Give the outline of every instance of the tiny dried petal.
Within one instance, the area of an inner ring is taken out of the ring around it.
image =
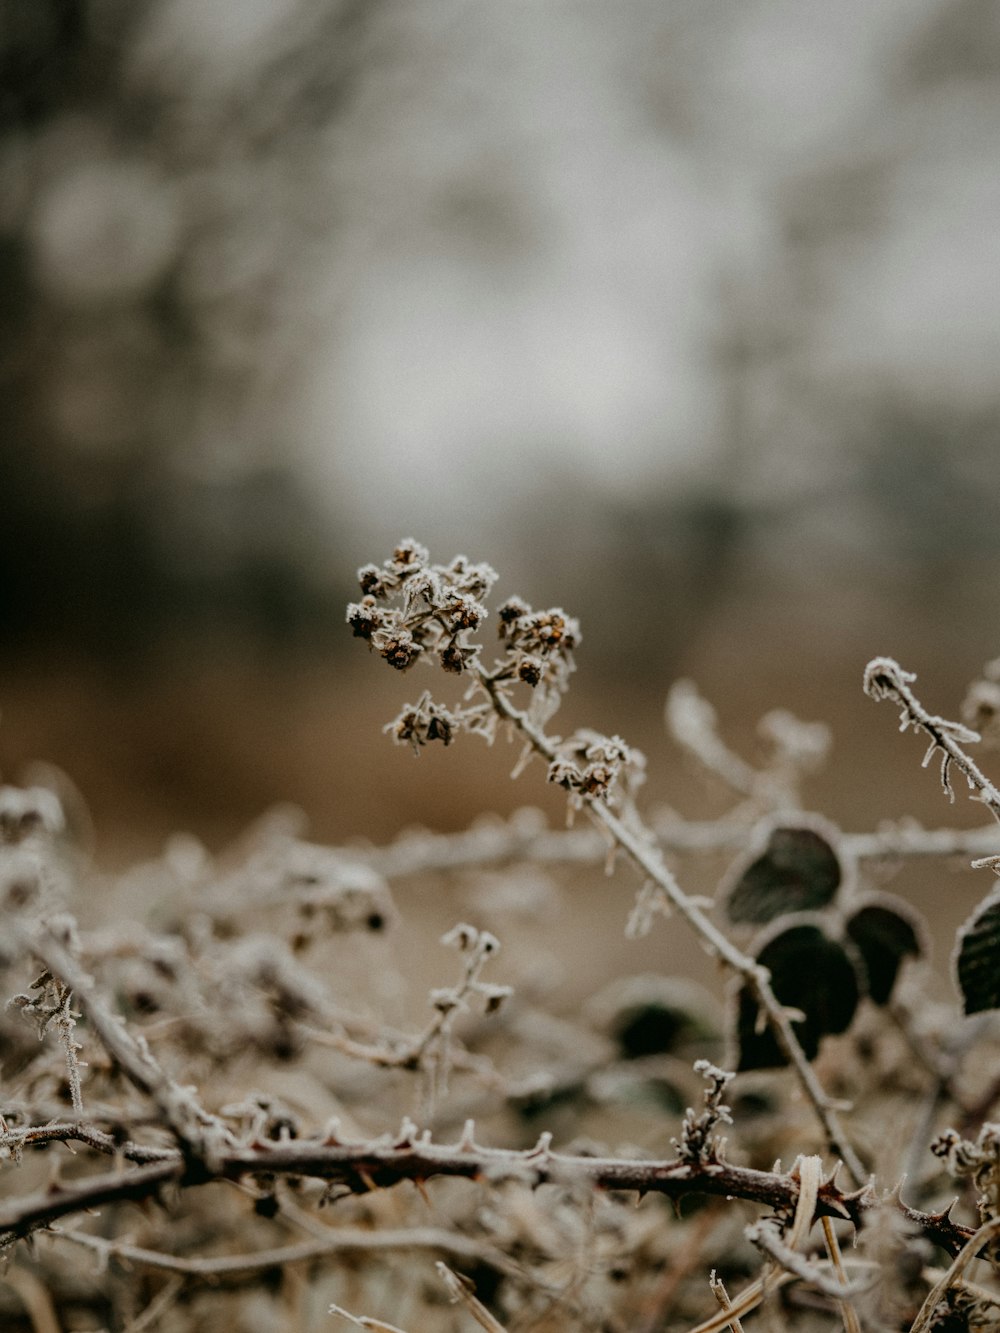
[[[412,538],[406,538],[398,544],[393,553],[393,563],[403,571],[419,568],[426,564],[429,559],[429,553],[427,549],[418,543]]]
[[[468,662],[473,656],[473,650],[462,647],[454,641],[450,641],[440,652],[439,659],[442,667],[445,671],[460,675],[465,669]]]
[[[501,605],[497,612],[500,622],[504,625],[509,625],[520,618],[530,614],[531,610],[530,605],[518,597],[511,597]]]
[[[537,657],[526,655],[520,659],[518,666],[518,675],[519,679],[533,688],[539,684],[542,676],[542,663]]]
[[[368,596],[359,603],[348,604],[347,613],[347,622],[351,627],[354,636],[370,640],[374,631],[382,624],[382,616],[374,601],[374,597]]]
[[[370,563],[361,567],[358,571],[358,578],[363,594],[378,597],[383,597],[388,595],[383,573],[376,564]]]
[[[476,629],[487,615],[486,609],[472,597],[462,596],[456,600],[445,609],[445,613],[449,618],[454,629]]]
[[[579,790],[581,785],[581,774],[574,764],[565,760],[555,760],[549,766],[547,780],[568,790],[572,791]]]
[[[420,652],[420,648],[408,631],[403,630],[393,637],[387,640],[381,651],[381,656],[396,670],[406,670],[415,662]]]

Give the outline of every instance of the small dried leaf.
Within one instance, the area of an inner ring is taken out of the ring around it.
[[[780,826],[771,831],[765,851],[746,866],[729,892],[726,905],[729,918],[734,923],[765,924],[787,914],[820,910],[832,900],[843,878],[840,861],[830,842],[814,828]]]
[[[818,925],[802,923],[769,937],[756,954],[758,962],[770,971],[773,992],[782,1005],[803,1015],[791,1024],[807,1058],[815,1058],[822,1036],[844,1032],[854,1017],[861,991],[856,967],[842,945],[830,939]],[[762,1017],[756,996],[746,984],[737,991],[735,1023],[739,1071],[787,1066],[788,1061],[771,1029],[760,1021]]]
[[[956,947],[956,971],[958,986],[962,994],[965,1014],[972,1014],[1000,1008],[1000,890],[995,890],[977,908],[971,917],[958,932]]]
[[[918,915],[902,900],[886,895],[867,902],[851,915],[846,924],[846,932],[862,957],[867,980],[867,993],[875,1004],[882,1006],[889,1002],[901,964],[906,957],[920,957],[926,952],[922,922]]]

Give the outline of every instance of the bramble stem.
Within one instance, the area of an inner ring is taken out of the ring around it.
[[[841,1159],[856,1184],[861,1186],[868,1177],[842,1126],[837,1113],[806,1058],[786,1012],[773,993],[768,971],[737,948],[709,918],[699,905],[683,891],[651,841],[642,841],[603,801],[584,792],[579,796],[593,819],[602,825],[648,881],[653,882],[694,930],[708,953],[718,958],[750,985],[822,1126],[830,1152]],[[472,668],[499,715],[518,729],[538,755],[552,764],[559,758],[554,742],[521,710],[512,704],[492,677],[476,663]]]
[[[119,1168],[84,1179],[64,1183],[0,1204],[0,1249],[64,1217],[115,1202],[156,1197],[168,1186],[186,1187],[259,1175],[305,1177],[326,1181],[358,1194],[408,1181],[423,1182],[439,1176],[485,1181],[516,1180],[528,1186],[578,1183],[610,1191],[657,1193],[675,1201],[691,1194],[741,1198],[777,1210],[794,1211],[800,1196],[800,1183],[794,1175],[755,1170],[720,1161],[697,1164],[680,1159],[658,1160],[581,1156],[551,1151],[545,1135],[534,1149],[523,1151],[483,1147],[473,1141],[470,1126],[457,1144],[437,1144],[409,1127],[394,1140],[343,1142],[330,1133],[324,1139],[261,1140],[220,1151],[210,1163],[193,1164],[174,1148],[161,1160],[124,1171]],[[871,1187],[847,1193],[830,1178],[819,1185],[814,1215],[836,1217],[859,1226],[868,1210],[884,1202]],[[893,1206],[927,1237],[955,1255],[974,1233],[946,1214],[930,1214],[911,1208],[893,1197]],[[85,1138],[74,1126],[64,1125],[60,1138]]]

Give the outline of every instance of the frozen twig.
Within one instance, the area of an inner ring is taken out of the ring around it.
[[[19,1160],[25,1148],[58,1142],[78,1142],[100,1153],[141,1164],[174,1160],[175,1154],[170,1148],[159,1148],[137,1144],[120,1133],[110,1133],[100,1129],[88,1121],[66,1121],[27,1126],[8,1127],[0,1133],[0,1150],[5,1150],[13,1160]]]
[[[194,1159],[207,1159],[233,1139],[223,1122],[203,1109],[190,1089],[182,1087],[167,1075],[142,1039],[134,1037],[100,994],[93,980],[46,926],[42,925],[25,934],[25,943],[54,977],[73,993],[83,1012],[107,1050],[137,1089],[152,1099],[186,1155]]]
[[[727,746],[718,733],[715,709],[700,693],[692,681],[679,679],[672,686],[667,697],[665,716],[668,728],[675,741],[691,754],[708,770],[720,778],[737,794],[751,798],[760,794],[763,776]]]
[[[770,1220],[766,1220],[748,1229],[747,1235],[753,1243],[787,1272],[809,1284],[824,1294],[841,1301],[868,1288],[871,1283],[865,1281],[845,1286],[837,1275],[829,1276],[817,1265],[782,1240],[779,1229]]]
[[[70,1242],[98,1252],[102,1257],[205,1280],[251,1276],[265,1269],[274,1269],[339,1253],[366,1255],[411,1250],[443,1254],[463,1262],[484,1264],[498,1272],[521,1281],[534,1281],[524,1269],[493,1246],[467,1237],[458,1232],[436,1227],[390,1228],[375,1231],[356,1227],[328,1227],[324,1237],[244,1254],[213,1256],[176,1256],[75,1230],[53,1230],[50,1234],[57,1240]]]
[[[982,772],[963,746],[980,741],[979,734],[964,725],[929,713],[910,688],[916,674],[904,670],[895,660],[887,657],[878,657],[869,662],[864,673],[864,692],[877,701],[889,699],[900,708],[900,731],[912,727],[925,732],[931,741],[923,760],[925,767],[936,752],[940,752],[942,786],[949,799],[955,799],[950,777],[952,764],[961,771],[970,787],[996,818],[1000,821],[1000,792]]]
[[[479,824],[467,830],[451,834],[410,833],[380,848],[344,848],[343,857],[363,861],[389,880],[438,872],[482,869],[517,862],[539,865],[602,864],[607,860],[607,840],[597,829],[581,826],[568,829],[546,828],[534,811],[524,811],[510,820]],[[878,861],[985,856],[1000,849],[1000,839],[995,823],[975,829],[925,829],[910,821],[869,831],[843,832],[837,846],[847,860]],[[742,850],[760,811],[752,810],[739,817],[732,815],[713,821],[684,820],[673,814],[652,819],[648,827],[661,851],[677,855],[727,853]]]

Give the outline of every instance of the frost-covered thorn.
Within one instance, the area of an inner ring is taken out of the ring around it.
[[[550,1131],[545,1131],[540,1134],[538,1141],[532,1149],[525,1153],[525,1158],[533,1160],[539,1158],[548,1158],[551,1154],[551,1145],[553,1136]]]
[[[904,1172],[900,1177],[898,1181],[887,1192],[885,1197],[887,1201],[895,1205],[901,1205],[903,1191],[907,1181],[907,1176]]]
[[[324,1131],[323,1142],[325,1146],[335,1147],[344,1145],[345,1141],[340,1134],[340,1130],[342,1122],[340,1117],[334,1117],[327,1121]]]
[[[842,1160],[838,1159],[829,1172],[821,1181],[820,1189],[839,1189],[837,1178],[843,1166]]]
[[[392,1145],[395,1149],[405,1149],[413,1146],[414,1140],[419,1131],[415,1123],[408,1116],[403,1118],[400,1129]]]
[[[462,1133],[457,1146],[458,1151],[463,1152],[471,1152],[475,1151],[477,1146],[475,1142],[475,1120],[470,1118],[465,1121]]]

